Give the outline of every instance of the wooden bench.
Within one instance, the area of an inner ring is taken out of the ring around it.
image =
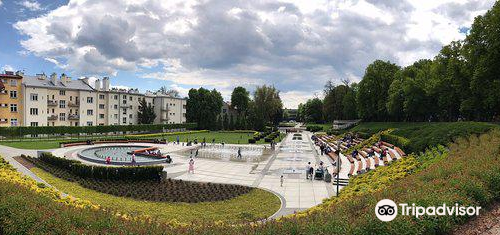
[[[365,168],[367,172],[368,171],[369,171],[371,167],[371,160],[368,156],[368,154],[364,151],[359,151],[359,154],[365,159],[366,163],[367,163]]]
[[[362,173],[363,165],[362,167],[362,162],[360,161],[357,162],[358,164],[357,163],[358,167],[357,173],[360,174]]]
[[[354,173],[355,166],[354,163],[351,163],[350,166],[350,170],[348,175],[349,177],[353,175]]]
[[[391,148],[394,148],[394,145],[383,141],[381,141],[381,144]]]
[[[403,150],[402,150],[398,147],[394,147],[394,148],[398,153],[401,157],[406,156],[406,155]]]

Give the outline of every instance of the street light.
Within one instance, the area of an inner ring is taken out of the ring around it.
[[[338,198],[339,194],[339,187],[340,181],[339,183],[340,167],[340,148],[341,147],[337,146],[337,151],[336,149],[335,153],[337,156],[337,176],[336,174],[337,181],[337,185],[336,195]]]

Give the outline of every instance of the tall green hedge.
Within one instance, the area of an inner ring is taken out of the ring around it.
[[[61,158],[55,156],[50,153],[44,153],[40,155],[40,160],[46,163],[60,168],[80,177],[85,178],[103,179],[112,180],[150,180],[152,179],[159,180],[161,176],[161,172],[163,171],[163,166],[133,166],[117,167],[97,166],[85,165],[78,161]]]
[[[26,135],[49,134],[82,134],[105,133],[117,132],[140,131],[160,131],[164,129],[179,129],[183,128],[188,129],[192,129],[196,128],[196,123],[184,123],[182,124],[151,124],[129,125],[118,125],[96,126],[40,126],[36,127],[32,126],[4,127],[0,127],[0,136],[9,137],[21,137]]]

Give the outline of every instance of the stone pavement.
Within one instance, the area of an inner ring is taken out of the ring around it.
[[[325,156],[320,155],[310,139],[311,133],[307,132],[296,133],[294,140],[294,133],[290,133],[276,147],[276,151],[268,158],[260,162],[240,162],[202,158],[195,158],[195,174],[187,174],[189,157],[178,152],[187,150],[193,147],[172,144],[164,145],[147,144],[160,147],[163,153],[170,153],[175,164],[164,164],[168,178],[201,182],[236,184],[257,187],[270,191],[277,195],[282,201],[282,208],[272,217],[278,217],[307,209],[321,203],[323,199],[336,195],[332,184],[317,180],[306,180],[305,168],[308,161],[316,168],[322,160],[331,171],[332,167],[329,159]],[[23,173],[43,183],[43,181],[11,157],[23,154],[36,156],[36,150],[21,150],[0,145],[0,155],[4,156],[8,161]],[[75,153],[90,146],[77,146],[50,150],[55,156],[77,159],[88,164],[96,164],[79,159]],[[282,187],[279,178],[284,175],[284,182]]]

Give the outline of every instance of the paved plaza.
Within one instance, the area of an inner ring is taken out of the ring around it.
[[[261,188],[272,192],[279,196],[282,202],[282,208],[273,217],[277,217],[307,209],[321,203],[323,199],[328,198],[335,195],[333,184],[318,180],[306,180],[305,168],[308,162],[316,168],[322,160],[331,172],[333,167],[329,159],[325,156],[318,154],[318,151],[311,141],[311,132],[301,132],[299,133],[290,133],[276,146],[274,151],[268,151],[268,157],[259,162],[233,161],[207,158],[195,157],[195,174],[188,173],[189,151],[200,148],[200,144],[187,147],[185,143],[177,144],[146,144],[150,146],[158,147],[165,154],[171,155],[174,164],[163,164],[168,178],[191,181],[236,184]],[[98,164],[80,159],[76,153],[90,146],[75,146],[51,150],[47,150],[57,156],[79,160],[87,164]],[[24,153],[35,155],[37,151],[29,151],[19,150],[2,146],[0,150],[1,154],[8,157]],[[250,145],[225,145],[224,148],[252,147]],[[20,168],[27,174],[33,177],[29,170]],[[110,145],[109,144],[93,145],[93,147]],[[144,144],[123,144],[124,145],[145,145]],[[283,186],[280,180],[283,175]],[[16,161],[15,166],[21,167]],[[341,176],[345,173],[341,170]],[[111,144],[115,146],[121,144]]]

